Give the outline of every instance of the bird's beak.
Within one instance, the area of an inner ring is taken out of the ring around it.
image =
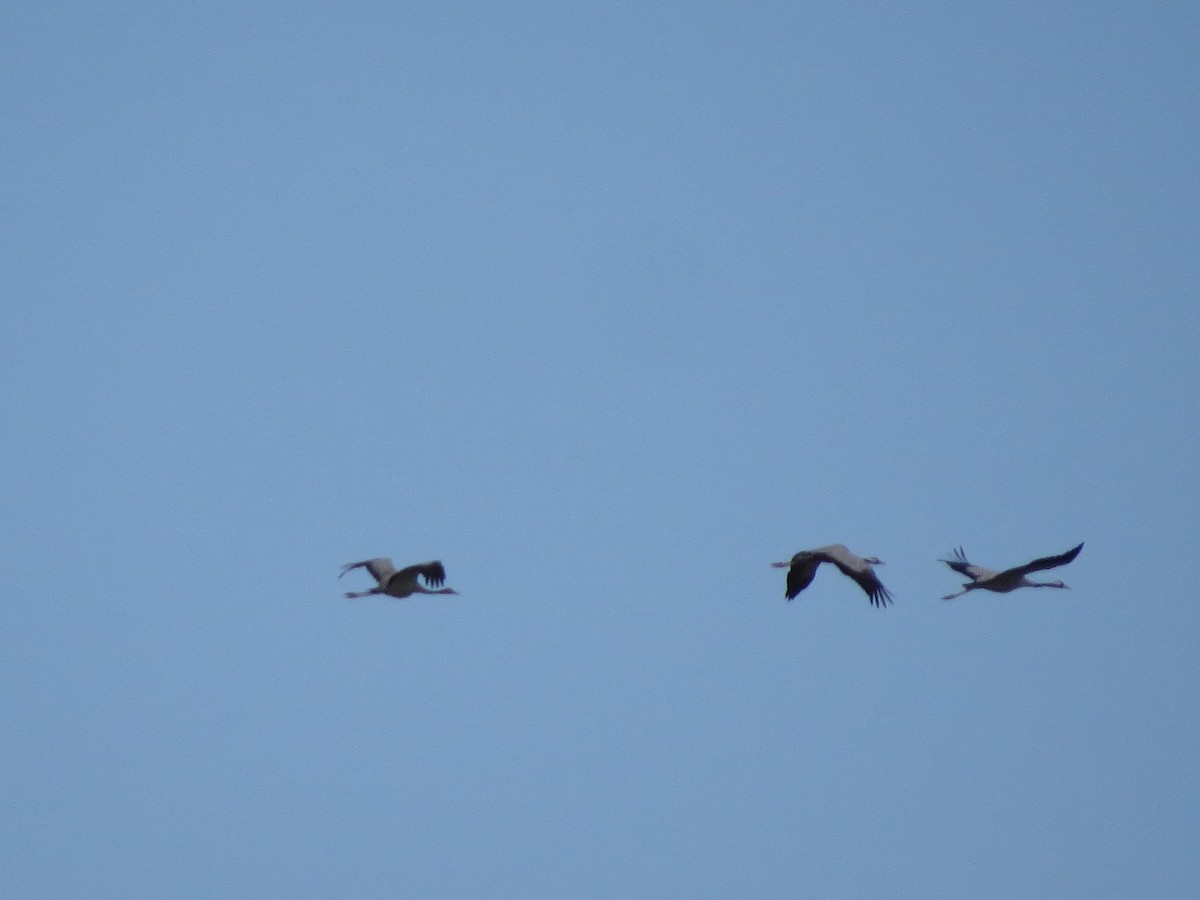
[[[786,568],[790,566],[790,563],[780,562],[774,562],[770,563],[771,567],[780,568]]]

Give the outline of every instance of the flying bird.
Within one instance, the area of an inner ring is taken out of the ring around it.
[[[834,564],[845,575],[853,579],[866,593],[873,605],[882,607],[892,602],[892,595],[883,585],[871,567],[875,565],[883,565],[882,561],[874,557],[859,557],[842,544],[835,544],[812,550],[801,551],[795,554],[789,562],[777,562],[770,564],[777,568],[789,568],[786,584],[786,597],[790,601],[794,598],[812,582],[820,564],[825,562]]]
[[[1064,589],[1069,587],[1061,581],[1037,582],[1029,580],[1026,576],[1032,572],[1046,570],[1068,564],[1075,559],[1083,547],[1083,543],[1062,554],[1036,559],[1024,565],[1014,567],[998,572],[969,563],[961,546],[954,551],[954,558],[941,560],[955,571],[972,579],[970,583],[964,583],[962,591],[944,596],[942,600],[951,600],[975,589],[983,589],[1004,594],[1023,587],[1048,587]]]
[[[374,595],[386,595],[403,599],[415,593],[430,594],[458,594],[453,588],[439,587],[445,583],[445,568],[439,560],[411,565],[397,571],[389,558],[378,558],[348,564],[343,567],[339,578],[355,568],[365,567],[378,583],[376,587],[360,592],[346,592],[345,597],[350,599]],[[426,587],[418,578],[422,578],[430,587]]]

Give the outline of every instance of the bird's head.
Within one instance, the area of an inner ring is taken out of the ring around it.
[[[789,568],[791,564],[790,562],[774,562],[769,565],[776,568]]]
[[[865,557],[864,560],[867,563],[871,565],[885,565],[884,561],[883,561],[876,557]]]
[[[1047,586],[1063,589],[1069,589],[1069,586],[1060,580],[1054,580],[1056,581],[1049,582]]]

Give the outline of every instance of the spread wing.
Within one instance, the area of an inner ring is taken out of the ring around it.
[[[395,575],[396,571],[391,560],[387,558],[377,558],[348,564],[343,567],[339,577],[356,568],[365,567],[378,583],[383,585]]]
[[[444,584],[446,576],[444,567],[441,561],[437,560],[408,566],[396,573],[393,577],[401,577],[415,581],[418,574],[432,587],[439,587]]]
[[[798,554],[792,561],[787,575],[785,597],[791,602],[798,594],[811,584],[821,561],[815,557],[804,557]]]
[[[883,607],[892,603],[892,595],[881,582],[869,565],[863,572],[846,573],[855,580],[868,596],[873,606]]]
[[[970,578],[976,582],[994,577],[997,573],[992,570],[983,567],[970,564],[965,556],[964,550],[960,547],[953,550],[954,559],[945,559],[941,560],[955,571]]]
[[[892,603],[892,595],[884,586],[874,571],[870,563],[850,551],[843,545],[838,544],[822,548],[818,551],[825,561],[834,563],[843,574],[853,579],[868,596],[873,605],[882,607]]]
[[[1069,563],[1077,557],[1083,547],[1083,543],[1060,555],[1041,558],[1035,560],[1019,568],[1025,573],[1045,570],[1061,566]]]

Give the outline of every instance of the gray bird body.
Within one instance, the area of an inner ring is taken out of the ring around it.
[[[377,587],[361,592],[348,592],[344,595],[350,599],[374,595],[385,595],[402,599],[415,593],[432,594],[458,594],[454,589],[439,587],[445,583],[445,569],[440,561],[432,561],[413,565],[397,570],[389,558],[378,558],[347,564],[343,567],[339,578],[356,568],[364,567],[377,580]],[[423,579],[431,587],[426,587],[419,579]]]
[[[972,579],[959,592],[944,596],[942,600],[951,600],[972,590],[981,589],[999,593],[1007,593],[1022,587],[1048,587],[1064,589],[1068,587],[1062,581],[1036,582],[1026,578],[1029,573],[1045,570],[1068,564],[1076,558],[1083,547],[1083,543],[1060,555],[1041,558],[1020,566],[1016,566],[999,572],[969,563],[961,547],[954,549],[954,558],[940,560],[955,571]]]
[[[882,607],[892,603],[892,595],[883,585],[873,570],[872,565],[883,565],[882,561],[874,557],[859,557],[842,544],[835,544],[796,553],[789,562],[776,562],[771,565],[777,568],[788,568],[785,595],[790,602],[812,582],[821,563],[832,563],[844,574],[854,580],[867,595],[872,605]]]

